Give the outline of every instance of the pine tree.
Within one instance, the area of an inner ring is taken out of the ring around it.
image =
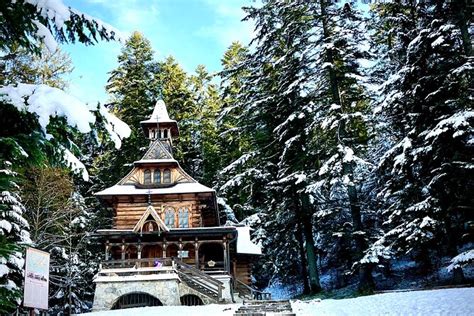
[[[157,87],[155,79],[156,63],[153,58],[153,51],[150,43],[143,35],[138,32],[134,32],[124,45],[118,59],[119,66],[110,72],[110,76],[106,88],[111,97],[112,103],[107,107],[131,128],[131,135],[123,142],[119,153],[118,149],[112,150],[103,157],[101,161],[109,162],[110,166],[104,166],[103,172],[98,176],[104,180],[106,185],[111,185],[120,179],[130,168],[129,162],[137,160],[141,157],[147,147],[147,138],[143,137],[143,131],[141,130],[140,121],[145,120],[152,113],[154,104],[157,98]],[[114,160],[109,158],[114,156]]]
[[[0,241],[0,313],[7,313],[20,304],[19,291],[23,277],[24,255],[24,246],[31,243],[28,232],[29,226],[23,215],[26,211],[19,196],[22,186],[21,180],[26,169],[48,162],[52,162],[65,166],[64,157],[68,148],[75,147],[70,141],[73,132],[89,130],[88,119],[85,107],[76,101],[73,113],[67,111],[72,105],[67,103],[75,100],[60,90],[46,85],[49,84],[55,87],[65,87],[65,82],[61,74],[70,70],[68,59],[57,51],[57,42],[61,43],[78,41],[87,44],[92,44],[98,39],[114,39],[116,35],[110,27],[60,3],[21,1],[3,1],[0,5],[0,47],[2,54],[0,65],[1,70],[0,85],[0,123],[2,127],[0,134],[0,162],[2,170],[0,177],[1,194],[0,203],[1,232]],[[45,100],[45,96],[49,93],[58,97],[54,111]],[[42,49],[46,45],[51,55],[46,54],[42,57]],[[21,67],[24,71],[16,71],[16,66]],[[77,124],[77,128],[69,126]]]
[[[272,224],[267,230],[274,232],[271,228],[287,224],[291,227],[299,227],[299,232],[295,233],[291,230],[285,230],[271,238],[274,248],[278,250],[281,259],[285,256],[285,250],[293,249],[294,253],[291,257],[304,262],[308,265],[301,272],[305,288],[315,293],[321,290],[317,261],[317,252],[313,235],[313,208],[310,204],[309,196],[305,189],[308,184],[307,179],[315,159],[307,147],[309,135],[310,114],[313,110],[311,100],[309,96],[312,56],[309,52],[311,40],[311,23],[307,23],[312,17],[315,7],[311,3],[268,1],[260,8],[248,9],[249,17],[255,20],[257,28],[256,48],[254,53],[249,56],[246,66],[250,73],[244,87],[243,99],[246,113],[246,123],[250,130],[257,149],[255,155],[259,156],[257,168],[264,168],[263,174],[269,174],[266,178],[268,190],[264,199],[265,209],[264,213]],[[298,251],[299,247],[292,247],[288,244],[293,241],[304,245],[304,252]],[[275,260],[286,265],[288,260]],[[273,257],[278,254],[273,250]],[[303,238],[297,235],[302,234]]]
[[[9,161],[5,159],[5,151],[0,154],[2,166],[0,170],[0,271],[0,313],[10,313],[21,301],[21,289],[23,278],[23,247],[31,242],[28,231],[29,225],[23,216],[25,209],[18,192],[18,185],[15,181],[17,174],[11,170],[12,165]],[[16,145],[16,151],[8,159],[15,158],[15,154],[24,153],[23,149]]]
[[[188,74],[182,68],[176,60],[170,55],[165,60],[160,62],[158,69],[155,75],[160,91],[160,95],[167,106],[170,117],[178,121],[180,133],[179,137],[174,145],[174,149],[173,156],[179,161],[183,168],[193,176],[196,171],[194,167],[194,160],[199,156],[199,150],[193,142],[193,136],[198,126],[195,120],[197,115],[197,108]]]
[[[221,108],[222,104],[216,85],[212,83],[213,76],[209,74],[203,65],[199,65],[196,70],[196,74],[191,76],[190,80],[197,111],[193,128],[193,141],[190,145],[196,147],[197,154],[194,159],[195,164],[190,172],[198,179],[207,185],[211,185],[216,177],[218,171],[220,167],[220,157],[222,149],[216,141],[217,137],[217,115]],[[197,174],[198,170],[203,174]]]
[[[367,260],[391,259],[403,255],[409,255],[417,261],[421,272],[425,274],[430,271],[441,256],[448,254],[454,255],[469,242],[466,232],[467,211],[473,208],[472,192],[472,147],[469,141],[472,136],[473,113],[472,108],[472,53],[465,35],[468,20],[459,10],[466,12],[466,4],[462,1],[438,1],[432,4],[418,4],[415,9],[416,23],[411,32],[414,36],[408,44],[404,61],[385,86],[381,113],[389,128],[394,130],[394,144],[383,156],[379,166],[381,189],[378,196],[384,201],[385,234],[375,242],[366,256]]]
[[[30,53],[41,54],[41,43],[45,43],[51,51],[54,51],[53,46],[55,46],[53,37],[61,43],[66,43],[78,41],[85,44],[94,44],[99,39],[111,40],[116,39],[118,35],[114,29],[89,17],[74,9],[57,3],[8,0],[0,3],[0,25],[2,25],[2,31],[0,34],[0,50],[7,51],[20,47],[25,49]]]
[[[18,83],[19,82],[33,84],[45,84],[49,86],[61,89],[65,89],[69,84],[64,77],[73,71],[72,62],[68,54],[63,52],[58,47],[54,52],[50,52],[44,45],[41,45],[41,55],[32,55],[25,49],[16,49],[12,50],[0,60],[0,70],[3,72],[0,75],[0,82],[5,85]]]
[[[316,85],[322,87],[314,91],[317,104],[315,119],[315,134],[313,147],[321,162],[311,190],[318,205],[317,220],[318,231],[324,242],[320,247],[324,249],[332,249],[337,253],[329,252],[327,257],[345,258],[338,267],[347,271],[352,268],[352,264],[361,258],[368,242],[362,219],[363,210],[360,196],[364,178],[370,169],[370,164],[364,161],[364,157],[370,130],[368,123],[369,99],[365,86],[368,81],[364,70],[360,65],[360,60],[370,57],[364,50],[368,40],[364,36],[364,20],[355,7],[347,3],[341,6],[321,1],[319,9],[321,13],[320,19],[322,48],[319,56],[321,64],[315,68]],[[359,289],[364,290],[374,288],[370,268],[366,265],[359,267]]]
[[[252,187],[255,183],[252,176],[239,177],[239,181],[245,181],[245,184],[233,185],[234,181],[232,179],[243,171],[242,166],[247,163],[251,163],[252,151],[250,140],[250,135],[245,124],[243,107],[239,99],[246,79],[247,71],[245,68],[245,59],[248,53],[248,49],[238,42],[234,42],[226,51],[221,61],[223,69],[221,73],[220,93],[223,104],[217,120],[219,147],[225,149],[221,151],[219,173],[216,178],[215,183],[215,187],[219,189],[219,194],[225,201],[234,215],[229,215],[232,217],[236,215],[238,219],[242,220],[253,213],[252,207],[250,206],[248,198],[252,193]]]

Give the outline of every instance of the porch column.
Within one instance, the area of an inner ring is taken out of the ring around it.
[[[109,259],[109,254],[110,246],[108,238],[106,241],[105,250],[105,261],[108,261]]]
[[[226,270],[230,275],[230,268],[231,264],[230,257],[230,249],[229,242],[227,239],[225,245],[226,245],[226,249],[227,255],[226,254],[227,260],[227,265]]]
[[[197,269],[201,268],[199,266],[199,253],[198,248],[199,250],[199,245],[198,238],[196,237],[194,245],[195,247],[195,265],[196,269]]]
[[[125,244],[125,240],[123,239],[122,238],[121,254],[121,258],[122,262],[121,264],[122,268],[124,266],[124,262],[123,262],[125,259],[125,249],[126,245]]]
[[[163,258],[166,258],[166,254],[167,244],[166,238],[164,238],[163,247],[162,246],[163,250]]]
[[[223,242],[222,246],[223,244],[224,260],[224,270],[228,271],[227,270],[228,263],[227,246],[227,242],[225,237],[223,238]]]
[[[178,259],[182,260],[183,259],[181,254],[182,254],[183,245],[182,242],[182,238],[179,238],[178,247],[178,251],[177,255]]]
[[[137,262],[137,266],[138,268],[141,267],[141,261],[140,263],[141,258],[141,254],[142,248],[141,242],[139,242],[137,246],[137,257],[138,261]]]

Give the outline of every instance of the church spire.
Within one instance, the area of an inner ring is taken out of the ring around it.
[[[151,140],[160,139],[167,140],[171,141],[179,136],[179,131],[177,123],[175,120],[170,119],[166,106],[163,100],[159,100],[155,105],[153,112],[149,119],[140,122],[144,131],[146,137]]]

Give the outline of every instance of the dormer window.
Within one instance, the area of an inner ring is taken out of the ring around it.
[[[163,183],[171,183],[171,170],[169,169],[165,169],[163,172]]]
[[[151,171],[149,169],[145,169],[147,170],[144,170],[144,182],[145,186],[147,184],[151,184]]]
[[[154,172],[154,183],[156,184],[160,184],[161,182],[161,170],[159,169],[155,169]]]

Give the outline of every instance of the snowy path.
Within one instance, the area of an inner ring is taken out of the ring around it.
[[[474,315],[474,288],[458,288],[451,289],[405,292],[380,294],[350,299],[332,300],[334,299],[305,301],[292,301],[293,312],[300,316],[357,315],[424,315],[428,316],[447,315],[460,315],[465,316]],[[241,304],[217,305],[211,305],[190,307],[182,306],[147,307],[142,308],[90,313],[86,316],[124,316],[128,315],[141,316],[163,315],[170,316],[231,316]]]
[[[314,300],[308,302],[298,301],[292,302],[293,311],[299,316],[307,316],[312,315],[316,316],[341,315],[422,315],[428,316],[445,315],[461,315],[463,316],[474,315],[474,288],[459,288],[455,289],[450,289],[391,293],[380,294],[350,299],[337,300],[329,299],[320,301]]]

